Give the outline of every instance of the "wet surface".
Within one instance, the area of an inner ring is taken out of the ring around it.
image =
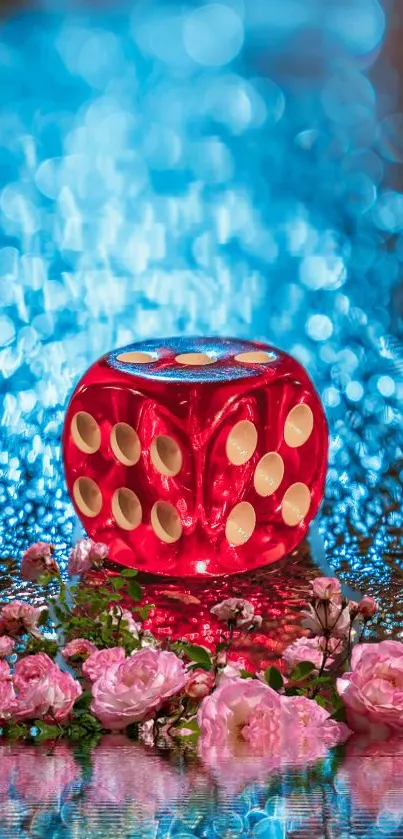
[[[270,775],[255,760],[247,782],[246,761],[232,763],[231,770],[215,774],[193,761],[185,762],[177,756],[155,752],[120,735],[106,735],[91,754],[71,750],[63,744],[31,747],[0,744],[0,825],[2,838],[30,837],[91,838],[110,837],[156,839],[190,839],[194,837],[217,839],[284,839],[288,837],[295,839],[355,839],[359,837],[403,837],[403,743],[371,744],[350,740],[343,754],[333,754],[320,763],[300,771],[290,767],[280,774]]]

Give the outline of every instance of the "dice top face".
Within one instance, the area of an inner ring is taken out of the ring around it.
[[[278,351],[270,347],[261,348],[247,341],[226,339],[186,338],[171,338],[163,340],[151,340],[113,351],[107,357],[107,361],[114,369],[140,377],[169,382],[223,382],[251,377],[256,378],[267,372],[268,365],[272,365],[279,357]]]
[[[292,550],[303,537],[322,499],[327,464],[327,426],[321,403],[305,371],[293,358],[267,345],[227,339],[174,338],[129,345],[104,356],[88,370],[74,392],[67,411],[63,439],[66,480],[76,510],[90,538],[107,543],[112,561],[148,572],[172,576],[218,575],[242,572],[272,563]]]

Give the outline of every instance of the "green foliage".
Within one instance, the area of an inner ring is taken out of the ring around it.
[[[281,690],[284,684],[283,677],[280,671],[276,667],[271,666],[265,670],[264,677],[267,684],[272,688],[277,691]]]
[[[213,669],[212,657],[210,652],[203,647],[196,645],[179,642],[175,642],[172,646],[174,650],[181,652],[191,661],[197,664],[201,668],[209,671]]]
[[[294,682],[299,682],[305,680],[315,668],[315,664],[309,661],[302,661],[293,669],[290,675],[290,679]]]

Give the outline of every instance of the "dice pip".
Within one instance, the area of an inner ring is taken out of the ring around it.
[[[226,339],[176,338],[137,343],[111,352],[92,365],[78,385],[68,406],[63,435],[66,481],[75,508],[90,538],[107,543],[112,561],[152,573],[173,576],[224,575],[242,572],[272,563],[291,551],[302,539],[322,500],[327,464],[327,425],[321,403],[305,370],[295,359],[275,348],[258,343]]]

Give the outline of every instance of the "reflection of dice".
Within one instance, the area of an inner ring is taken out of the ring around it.
[[[327,457],[327,428],[322,406],[305,371],[293,358],[271,347],[238,340],[177,338],[131,345],[103,357],[88,370],[73,394],[67,413],[64,431],[64,454],[67,483],[76,509],[90,537],[108,544],[113,561],[155,573],[170,575],[228,574],[243,571],[273,562],[295,547],[303,536],[322,499]]]

